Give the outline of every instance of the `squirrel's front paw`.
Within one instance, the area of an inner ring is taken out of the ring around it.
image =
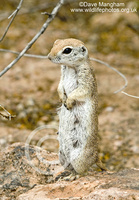
[[[66,104],[67,97],[65,96],[67,95],[59,95],[60,101],[64,104]]]
[[[76,103],[74,99],[67,98],[66,103],[66,105],[67,109],[71,109],[73,106],[74,104],[75,106],[75,102]]]

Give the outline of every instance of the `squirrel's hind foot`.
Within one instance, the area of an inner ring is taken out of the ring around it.
[[[73,173],[69,171],[65,171],[63,172],[56,177],[55,180],[56,181],[73,181],[81,177],[80,176],[79,174]]]
[[[103,171],[108,171],[108,170],[105,166],[101,161],[99,158],[98,161],[97,160],[96,165]]]

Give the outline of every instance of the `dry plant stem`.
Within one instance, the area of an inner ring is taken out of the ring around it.
[[[120,89],[114,92],[115,93],[121,92],[122,93],[130,97],[137,98],[139,98],[138,96],[134,96],[124,92],[125,91],[122,91],[126,86],[127,88],[128,82],[126,78],[123,74],[113,67],[109,65],[109,64],[98,59],[92,58],[90,58],[90,60],[100,63],[106,66],[107,67],[108,67],[113,70],[121,76],[125,81],[125,85]],[[28,54],[24,54],[25,57],[30,57],[34,58],[47,59],[48,57],[49,56],[38,55]],[[4,52],[11,53],[19,55],[21,53],[19,52],[18,52],[6,49],[0,49],[0,52]]]
[[[123,91],[120,92],[130,97],[139,99],[139,96],[137,96],[131,95]]]
[[[42,59],[46,59],[49,57],[47,56],[40,55],[28,54],[24,54],[23,56],[27,57],[38,58]],[[6,49],[0,49],[0,52],[12,53],[18,55],[21,53],[19,52],[18,52]]]
[[[0,114],[1,116],[9,120],[12,120],[10,119],[17,117],[14,115],[8,115],[8,116],[1,113]]]
[[[15,60],[14,60],[6,67],[0,72],[0,77],[4,75],[8,70],[14,66],[27,51],[27,50],[31,48],[32,46],[41,35],[42,34],[43,34],[46,29],[51,21],[54,19],[57,13],[63,4],[64,2],[64,0],[60,0],[58,4],[56,6],[51,13],[51,17],[49,16],[45,23],[43,25],[39,32],[33,37],[33,38],[26,46],[17,57]]]
[[[47,9],[51,7],[49,6],[52,6],[56,5],[55,4],[55,2],[51,2],[51,4],[51,5],[50,4],[50,3],[45,3],[47,2],[44,3],[37,6],[32,7],[27,9],[28,8],[23,8],[22,11],[21,9],[19,14],[18,12],[18,16],[26,14],[30,14],[36,12],[37,12],[43,9],[43,10],[47,8]],[[0,15],[0,21],[2,21],[8,18],[9,14],[9,12],[5,13],[5,12],[1,14]]]
[[[111,66],[107,63],[100,60],[94,58],[90,58],[90,60],[100,63],[106,66],[114,71],[120,75],[125,81],[125,85],[121,88],[113,93],[115,93],[115,94],[119,92],[120,92],[127,87],[128,83],[127,79],[126,78],[123,74],[113,67]]]
[[[10,120],[11,120],[11,118],[17,117],[15,115],[11,115],[4,107],[0,105],[0,107],[8,114],[6,115],[5,115],[1,113],[0,114],[1,116]]]
[[[90,60],[95,61],[104,65],[113,70],[121,76],[125,81],[125,85],[120,89],[114,92],[115,94],[119,92],[121,92],[121,93],[133,98],[139,98],[138,96],[134,96],[127,93],[123,91],[122,90],[127,87],[128,83],[127,79],[124,74],[123,74],[113,67],[111,66],[107,63],[100,60],[94,58],[90,58]]]
[[[19,4],[16,9],[8,18],[8,19],[12,17],[12,18],[9,23],[3,35],[0,39],[0,42],[3,40],[7,33],[11,25],[14,20],[22,5],[23,1],[24,0],[20,0]]]
[[[22,8],[22,11],[21,9],[19,14],[18,12],[18,17],[20,15],[29,14],[40,11],[41,10],[47,9],[55,5],[55,2],[51,2],[51,5],[48,1],[48,3],[46,2],[44,3],[33,7],[26,9],[28,8]],[[0,21],[2,21],[8,18],[9,14],[9,12],[5,12],[1,14],[0,15]],[[75,0],[68,0],[70,1],[66,1],[65,4],[75,2]]]

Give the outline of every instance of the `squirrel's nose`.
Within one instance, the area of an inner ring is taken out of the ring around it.
[[[49,52],[48,57],[49,58],[47,59],[52,60],[52,58]]]

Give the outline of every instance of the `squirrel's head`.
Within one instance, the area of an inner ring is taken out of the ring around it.
[[[48,57],[52,62],[60,64],[67,65],[73,67],[76,65],[79,65],[84,61],[88,59],[88,51],[86,47],[85,48],[84,43],[79,40],[70,38],[69,39],[57,40],[55,42],[49,54],[48,53]]]

